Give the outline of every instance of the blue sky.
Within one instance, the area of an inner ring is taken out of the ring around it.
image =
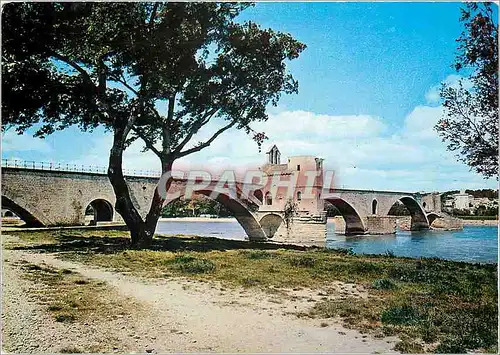
[[[448,151],[432,129],[442,113],[436,89],[442,81],[456,82],[458,78],[450,66],[454,59],[457,38],[461,32],[459,3],[258,3],[241,15],[241,20],[251,20],[265,27],[289,33],[309,46],[298,59],[290,63],[289,69],[299,82],[299,94],[283,96],[278,107],[269,107],[270,120],[255,127],[267,133],[270,139],[264,143],[264,150],[276,143],[285,157],[308,154],[325,158],[325,167],[336,171],[337,185],[347,188],[419,191],[445,191],[450,189],[497,187],[496,180],[486,180],[472,172]],[[42,141],[26,135],[18,136],[9,131],[3,138],[3,158],[53,161],[106,166],[111,140],[110,134],[99,130],[92,133],[82,133],[73,128],[53,135]],[[228,132],[206,150],[183,159],[182,164],[195,168],[201,166],[220,167],[257,166],[265,161],[265,157],[244,133],[234,130]],[[141,153],[141,145],[134,145],[126,152],[124,165],[128,168],[157,169],[160,164],[153,155]],[[218,127],[216,121],[199,134],[199,139],[210,135]]]

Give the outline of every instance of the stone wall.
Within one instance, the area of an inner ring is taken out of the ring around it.
[[[396,217],[392,216],[367,216],[366,219],[367,233],[372,235],[394,234],[396,231]]]
[[[314,216],[302,216],[294,217],[291,222],[288,229],[284,220],[273,237],[269,239],[269,241],[279,243],[286,243],[300,245],[313,245],[324,246],[326,243],[326,235],[327,231],[326,226],[326,215]]]
[[[400,230],[405,231],[410,231],[411,227],[411,217],[409,216],[397,216],[396,219],[396,226],[399,227]]]

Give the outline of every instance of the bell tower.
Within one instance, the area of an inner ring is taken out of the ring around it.
[[[271,149],[266,153],[268,156],[268,164],[271,164],[276,165],[280,164],[280,157],[281,155],[279,150],[276,145],[273,145]]]

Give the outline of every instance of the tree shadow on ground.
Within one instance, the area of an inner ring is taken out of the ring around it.
[[[146,250],[161,251],[169,251],[173,252],[184,251],[204,252],[215,251],[250,249],[275,250],[279,249],[296,250],[306,250],[317,249],[320,247],[308,246],[302,246],[286,244],[279,244],[268,242],[256,242],[237,240],[222,239],[211,237],[189,237],[167,236],[155,236],[152,245]],[[28,250],[51,253],[60,252],[88,252],[110,254],[133,249],[130,244],[130,238],[124,237],[108,237],[96,236],[62,235],[56,237],[56,242],[49,244],[41,244],[11,247],[15,250]]]

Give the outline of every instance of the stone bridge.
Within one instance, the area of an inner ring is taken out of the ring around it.
[[[57,226],[82,225],[86,223],[85,217],[87,209],[91,206],[94,214],[94,222],[110,221],[119,222],[123,220],[113,207],[116,200],[113,189],[106,174],[101,172],[48,170],[19,167],[3,167],[1,175],[2,179],[2,208],[13,211],[30,226]],[[216,181],[212,181],[208,186],[194,185],[193,192],[213,198],[223,205],[232,213],[243,228],[251,240],[266,240],[266,235],[258,220],[257,210],[262,203],[255,195],[243,196],[242,184],[238,182],[233,186],[221,185]],[[134,204],[143,218],[149,210],[150,202],[159,181],[159,177],[126,176],[131,196]],[[168,193],[176,197],[165,200],[166,204],[184,196],[188,179],[174,179]]]
[[[388,191],[337,189],[324,193],[323,199],[337,208],[343,216],[345,223],[345,234],[362,234],[366,233],[375,234],[383,234],[390,233],[395,227],[395,217],[389,215],[390,209],[398,202],[402,203],[409,211],[411,216],[411,230],[416,230],[427,229],[430,225],[426,210],[428,206],[434,208],[433,194],[423,195],[415,193]]]
[[[386,234],[395,232],[395,216],[388,216],[390,208],[398,201],[404,204],[411,213],[411,230],[428,228],[433,218],[439,217],[440,201],[435,194],[422,194],[399,192],[335,189],[320,189],[314,200],[308,201],[300,197],[300,191],[293,197],[300,207],[288,224],[284,220],[283,204],[267,200],[266,188],[258,189],[256,184],[245,193],[242,184],[238,182],[230,186],[213,181],[200,187],[195,183],[193,192],[215,199],[231,211],[248,236],[249,240],[269,240],[302,244],[315,243],[324,243],[326,239],[326,214],[323,210],[325,201],[332,204],[341,212],[345,222],[345,234]],[[48,226],[85,225],[85,213],[91,205],[95,224],[102,221],[123,221],[114,209],[115,199],[113,190],[105,172],[51,170],[47,168],[3,166],[1,174],[2,180],[2,208],[12,210],[30,226]],[[160,177],[136,176],[126,176],[132,199],[140,214],[144,217],[149,209],[150,202]],[[170,196],[166,204],[184,196],[188,179],[175,179],[169,191]],[[283,198],[278,195],[281,202]]]

